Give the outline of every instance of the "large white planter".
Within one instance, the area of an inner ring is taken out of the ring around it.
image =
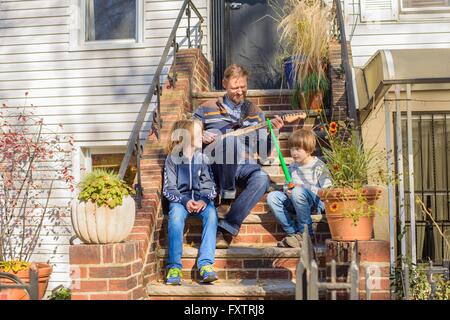
[[[128,236],[133,228],[135,217],[135,202],[132,197],[128,196],[124,198],[121,206],[116,206],[113,210],[106,206],[99,207],[91,201],[86,202],[82,202],[76,199],[72,203],[72,222],[75,233],[84,243],[98,244],[115,243],[124,241]]]

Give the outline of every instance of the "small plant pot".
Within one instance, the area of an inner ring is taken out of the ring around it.
[[[331,235],[333,240],[342,241],[371,240],[374,221],[374,216],[369,207],[374,205],[375,201],[381,197],[382,189],[375,187],[367,187],[362,190],[364,202],[358,199],[356,190],[339,188],[326,190],[321,197],[325,204],[326,215],[330,230]],[[356,223],[349,214],[355,210],[366,213],[358,218]]]
[[[74,200],[72,204],[72,223],[75,233],[82,242],[88,244],[99,244],[116,243],[124,241],[131,232],[134,224],[135,216],[135,201],[131,196],[123,197],[123,202],[121,206],[117,206],[112,209],[106,206],[99,207],[91,201],[86,202]]]
[[[44,263],[35,263],[38,271],[38,299],[42,300],[43,297],[47,288],[49,279],[52,272],[52,266],[48,264]],[[30,300],[28,293],[23,289],[2,289],[0,292],[0,300]],[[29,285],[30,281],[29,276],[29,269],[25,270],[22,270],[16,273],[10,272],[12,274],[16,276],[22,280],[25,284]],[[4,284],[8,285],[17,284],[11,280],[2,278],[0,278],[0,284]]]

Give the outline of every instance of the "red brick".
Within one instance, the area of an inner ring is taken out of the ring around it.
[[[84,294],[80,294],[73,292],[72,291],[71,300],[89,300],[89,295]]]
[[[227,268],[242,268],[243,266],[243,261],[240,259],[218,259],[216,258],[214,265],[214,267],[218,269]]]
[[[101,258],[100,251],[101,245],[86,245],[71,245],[69,248],[69,260],[70,264],[97,264],[101,263]]]
[[[114,255],[113,253],[114,249],[114,245],[110,244],[108,245],[106,245],[102,246],[102,263],[106,263],[105,264],[114,262]]]
[[[115,293],[104,293],[100,294],[91,294],[90,296],[90,300],[130,300],[131,298],[131,293],[125,293],[121,294]]]
[[[128,266],[106,267],[91,267],[89,268],[89,272],[90,278],[114,278],[125,277],[125,278],[131,275],[131,265],[126,265]]]
[[[358,241],[358,248],[361,262],[389,262],[390,260],[389,242],[385,241],[377,240],[372,240],[370,241]]]
[[[140,273],[141,272],[143,268],[143,264],[142,261],[139,261],[132,264],[132,271],[131,269],[132,274]]]
[[[81,292],[95,292],[106,291],[107,289],[107,281],[89,280],[78,281],[76,291]]]
[[[80,267],[76,265],[71,265],[70,268],[70,275],[72,279],[83,279],[88,278],[88,268],[86,267]]]
[[[135,300],[141,299],[145,297],[145,290],[140,286],[132,291],[132,299]]]
[[[371,295],[371,300],[391,300],[389,291],[385,291],[387,292],[372,292]],[[360,300],[366,300],[366,293],[364,292],[360,292],[359,296]]]
[[[255,270],[226,270],[227,275],[227,279],[256,279],[257,277],[257,271]]]
[[[258,278],[261,279],[291,279],[291,272],[288,270],[276,269],[272,269],[274,270],[258,270]]]
[[[109,285],[108,290],[111,291],[128,291],[136,287],[137,285],[137,277],[135,276],[133,277],[128,278],[130,279],[118,280],[109,280]],[[97,290],[100,291],[102,290]]]

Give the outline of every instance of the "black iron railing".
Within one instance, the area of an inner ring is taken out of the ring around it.
[[[26,291],[28,295],[30,300],[38,300],[38,272],[33,264],[29,271],[29,285],[25,284],[20,278],[13,274],[4,272],[0,272],[0,296],[3,289],[22,289]],[[4,281],[1,281],[1,279],[5,279],[9,280],[9,283],[5,283]]]
[[[352,71],[349,60],[349,54],[346,36],[345,29],[344,17],[341,4],[341,0],[333,0],[334,12],[335,12],[334,31],[333,29],[334,34],[339,41],[341,45],[341,49],[342,67],[345,77],[345,89],[347,100],[347,107],[348,116],[352,121],[357,132],[361,137],[361,129],[359,116],[356,107],[354,92]]]
[[[135,184],[136,194],[136,201],[139,209],[141,207],[141,203],[143,192],[141,181],[140,158],[142,154],[145,141],[141,142],[140,135],[150,104],[156,94],[156,106],[152,114],[151,123],[151,130],[159,140],[161,124],[160,109],[160,96],[162,93],[162,88],[160,84],[160,78],[162,70],[167,61],[170,49],[173,47],[173,56],[172,75],[168,75],[170,86],[175,87],[177,78],[176,69],[176,53],[179,48],[176,36],[182,17],[186,14],[188,21],[186,33],[189,48],[193,47],[191,39],[193,28],[195,31],[196,46],[201,49],[201,41],[203,37],[203,33],[201,27],[204,20],[200,13],[191,0],[185,0],[182,5],[169,37],[168,38],[162,55],[149,90],[141,107],[136,121],[127,144],[127,150],[120,167],[119,172],[120,177],[123,179],[133,154],[136,156],[137,168],[136,176],[137,183]],[[194,12],[199,21],[192,29],[191,27],[191,20],[192,12]]]

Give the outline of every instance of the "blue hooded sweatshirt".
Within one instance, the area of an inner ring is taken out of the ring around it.
[[[165,161],[164,175],[163,194],[170,202],[180,203],[185,206],[189,200],[197,201],[202,200],[207,204],[216,197],[215,185],[212,172],[207,158],[201,151],[196,151],[190,160],[184,156],[178,157],[174,157],[169,154]]]

